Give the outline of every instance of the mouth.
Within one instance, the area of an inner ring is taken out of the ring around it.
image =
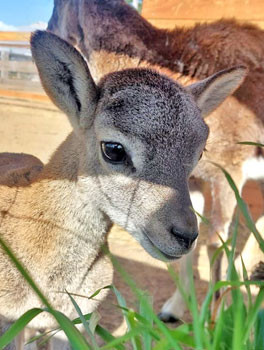
[[[155,258],[165,262],[169,262],[180,259],[183,256],[181,255],[175,255],[175,256],[165,253],[153,243],[146,233],[144,233],[144,238],[146,242],[147,240],[147,248],[143,243],[143,248],[152,256]]]

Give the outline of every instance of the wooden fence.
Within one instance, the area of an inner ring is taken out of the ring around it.
[[[9,90],[13,90],[11,89],[26,91],[37,91],[42,92],[42,90],[38,76],[37,69],[32,61],[30,56],[23,55],[23,53],[20,54],[17,50],[16,54],[12,53],[12,43],[7,47],[1,49],[1,41],[0,43],[0,51],[1,55],[0,60],[0,87]]]
[[[264,0],[165,0],[143,0],[142,15],[157,27],[173,29],[176,25],[188,27],[193,25],[197,22],[209,22],[217,20],[221,18],[235,18],[242,22],[249,22],[255,24],[264,29]]]
[[[30,53],[29,40],[29,33],[0,32],[0,94],[5,95],[12,96],[12,91],[14,96],[21,95],[29,94],[29,96],[36,95],[44,95],[44,92],[41,86],[36,67],[32,60]]]

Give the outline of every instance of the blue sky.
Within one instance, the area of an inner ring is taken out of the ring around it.
[[[53,0],[0,0],[0,20],[4,25],[8,25],[16,27],[25,27],[38,22],[47,22],[51,16],[53,7]],[[1,31],[1,24],[0,29]]]

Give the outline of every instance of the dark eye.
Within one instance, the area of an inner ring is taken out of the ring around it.
[[[123,163],[126,161],[127,157],[127,155],[125,151],[123,146],[121,144],[112,142],[101,142],[101,147],[103,156],[106,161],[113,163]]]

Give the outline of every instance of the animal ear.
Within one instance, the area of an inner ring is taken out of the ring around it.
[[[37,66],[42,84],[46,92],[51,99],[61,110],[67,114],[74,129],[83,128],[88,128],[92,123],[95,110],[97,103],[97,88],[92,78],[87,65],[85,61],[79,52],[69,44],[55,35],[46,31],[37,31],[31,35],[31,48],[33,57]]]
[[[197,104],[201,111],[202,117],[206,117],[208,115],[214,110],[230,95],[240,86],[243,81],[245,77],[247,72],[247,68],[243,66],[236,66],[231,68],[221,71],[199,82],[193,84],[187,87],[187,91],[191,92],[195,99]]]

